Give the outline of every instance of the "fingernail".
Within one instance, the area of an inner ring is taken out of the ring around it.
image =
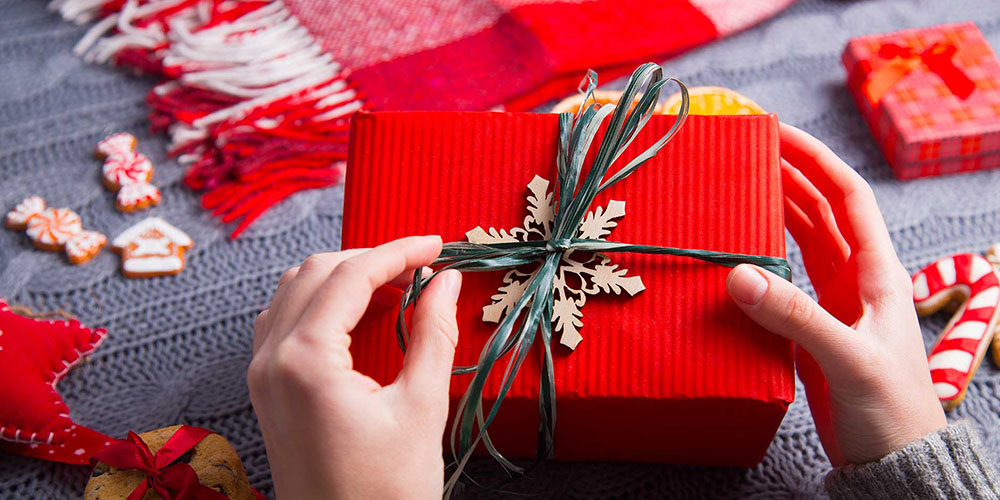
[[[745,264],[741,264],[730,273],[727,285],[730,294],[734,300],[749,305],[756,305],[761,302],[765,295],[768,288],[768,281],[753,266]]]
[[[426,235],[422,237],[429,241],[435,241],[442,242],[443,240],[441,236],[439,235]]]
[[[444,281],[443,285],[450,300],[456,302],[458,299],[461,290],[462,276],[459,271],[452,269],[444,272],[438,277]]]
[[[423,266],[421,269],[421,276],[422,278],[426,278],[433,274],[433,269],[427,266]]]

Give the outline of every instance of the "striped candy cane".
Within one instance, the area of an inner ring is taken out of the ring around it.
[[[976,254],[964,253],[936,261],[913,276],[914,300],[918,315],[929,315],[947,306],[957,306],[957,310],[937,340],[928,357],[930,371],[935,390],[946,411],[955,407],[963,400],[968,385],[985,355],[990,342],[994,338],[1000,317],[1000,273],[991,261],[995,261],[998,249],[995,245],[988,256],[990,260]],[[995,358],[1000,349],[994,349]]]

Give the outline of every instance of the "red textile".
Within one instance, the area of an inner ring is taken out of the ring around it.
[[[97,8],[82,0],[54,0],[64,16],[80,21],[107,16],[78,48],[91,60],[112,62],[163,75],[168,80],[149,95],[153,127],[171,132],[174,152],[191,165],[185,181],[191,188],[208,190],[203,204],[226,222],[239,220],[234,237],[269,207],[300,190],[338,183],[343,175],[349,116],[358,109],[379,110],[524,110],[572,92],[588,67],[612,77],[628,73],[638,62],[660,60],[751,25],[776,13],[795,0],[585,0],[563,1],[541,0],[345,0],[334,2],[326,0],[138,0],[135,4],[112,0]]]
[[[14,313],[1,298],[0,301],[0,403],[0,450],[53,461],[75,464],[87,464],[91,455],[111,442],[112,438],[76,423],[69,417],[69,409],[55,389],[57,382],[71,369],[82,361],[83,357],[95,350],[107,335],[104,329],[88,329],[76,320],[44,320],[28,318]]]

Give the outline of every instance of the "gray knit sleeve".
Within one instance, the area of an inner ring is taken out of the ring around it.
[[[832,500],[862,499],[881,500],[917,499],[922,500],[1000,500],[1000,477],[979,440],[975,430],[965,423],[955,423],[875,462],[862,465],[841,467],[833,470],[826,478],[826,488]]]

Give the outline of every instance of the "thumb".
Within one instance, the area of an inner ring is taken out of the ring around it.
[[[461,273],[455,270],[447,270],[437,276],[422,293],[414,312],[414,325],[409,346],[399,378],[407,392],[418,398],[447,398],[455,348],[458,337],[458,331],[456,319],[457,301],[461,289],[462,277]]]
[[[793,284],[770,272],[749,264],[741,264],[730,272],[727,281],[727,289],[736,304],[755,322],[766,329],[798,344],[813,356],[825,374],[837,373],[854,358],[855,344],[859,338],[855,331],[840,322]]]

